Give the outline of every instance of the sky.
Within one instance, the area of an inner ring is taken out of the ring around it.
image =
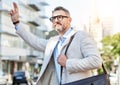
[[[119,23],[120,21],[119,22],[120,18],[120,0],[47,0],[45,1],[49,2],[49,6],[47,7],[46,8],[46,12],[47,16],[51,17],[49,16],[51,16],[51,11],[57,6],[62,6],[66,8],[70,11],[72,19],[72,26],[76,26],[79,27],[83,24],[88,24],[88,20],[90,16],[94,16],[96,13],[99,17],[103,18],[101,17],[113,17],[115,19],[114,22],[115,26],[114,27],[116,28],[113,28],[117,30],[115,31],[120,31],[119,29],[120,27]],[[50,21],[46,21],[47,26],[51,26]]]

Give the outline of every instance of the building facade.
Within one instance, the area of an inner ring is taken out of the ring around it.
[[[33,74],[35,69],[41,70],[40,69],[40,65],[41,67],[43,57],[43,53],[36,50],[27,45],[15,32],[15,28],[11,21],[10,16],[8,12],[9,12],[9,10],[13,8],[13,3],[14,1],[18,4],[20,13],[20,21],[26,25],[26,29],[29,31],[30,31],[37,36],[42,38],[46,38],[44,31],[40,30],[41,27],[45,29],[46,29],[45,23],[44,22],[44,18],[47,16],[44,16],[45,8],[46,5],[48,5],[45,1],[37,0],[0,0],[0,61],[0,69],[1,69],[5,72],[12,75],[13,73],[14,72],[18,70],[27,70],[32,74]]]

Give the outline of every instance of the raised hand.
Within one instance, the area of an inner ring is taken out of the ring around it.
[[[13,3],[14,9],[13,9],[8,13],[11,15],[11,19],[13,23],[13,24],[17,24],[19,21],[19,10],[17,5],[14,1]]]

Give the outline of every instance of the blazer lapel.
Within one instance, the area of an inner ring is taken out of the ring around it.
[[[65,41],[62,47],[61,52],[63,48],[69,43],[71,36],[75,34],[76,32],[77,31],[73,30],[72,31],[68,36],[68,37]]]
[[[52,44],[50,45],[51,44],[47,45],[51,47],[47,49],[50,51],[50,52],[48,56],[45,56],[43,63],[43,65],[41,69],[41,71],[39,77],[40,78],[44,72],[51,58],[55,47],[59,39],[59,37],[58,37],[53,40],[55,41],[47,42]]]

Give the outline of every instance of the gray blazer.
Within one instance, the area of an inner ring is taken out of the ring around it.
[[[67,46],[71,36],[75,33],[76,33],[73,40],[72,41],[68,49],[67,54],[67,59],[68,57],[66,64],[66,68],[63,68],[63,73],[62,71],[63,77],[62,75],[63,83],[66,83],[78,80],[89,77],[92,75],[91,72],[91,70],[95,69],[100,68],[102,64],[102,60],[99,53],[98,49],[95,42],[94,41],[86,32],[80,31],[76,32],[74,29],[69,35],[69,37],[66,41],[62,48],[61,53],[62,54],[64,54],[66,47]],[[40,51],[41,51],[45,52],[45,55],[43,63],[38,80],[36,84],[39,85],[59,85],[59,84],[56,73],[54,62],[52,55],[54,49],[58,41],[58,38],[60,37],[57,36],[50,38],[48,41],[43,39],[38,38],[29,32],[25,30],[25,26],[24,25],[20,23],[18,26],[19,29],[16,32],[19,36],[25,40],[29,45]]]

